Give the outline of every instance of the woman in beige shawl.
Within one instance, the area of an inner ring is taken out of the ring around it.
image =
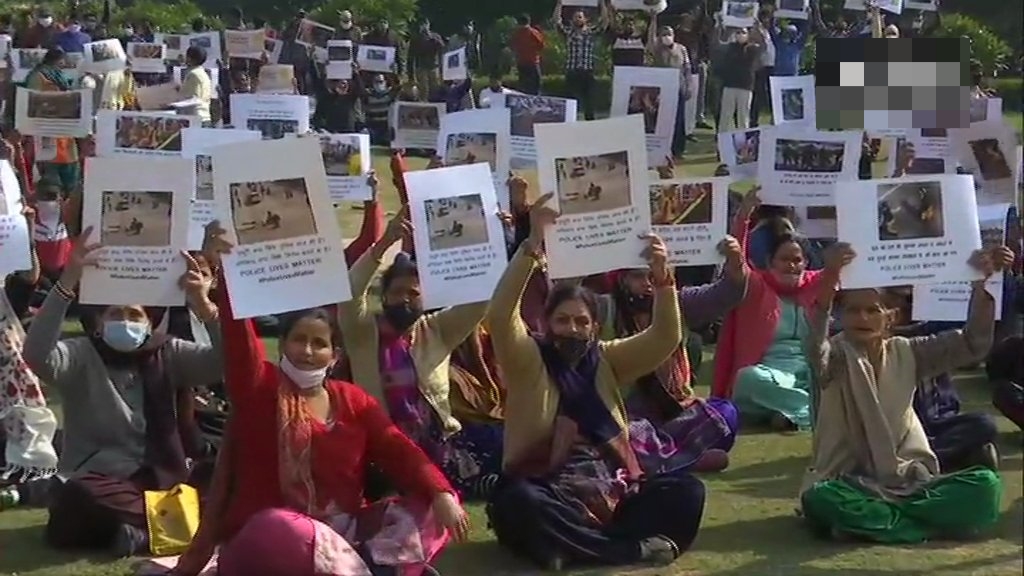
[[[802,489],[802,513],[817,531],[835,537],[864,539],[884,543],[914,543],[931,539],[970,537],[996,524],[1002,488],[998,474],[983,466],[943,474],[911,402],[917,383],[984,359],[992,343],[995,304],[981,280],[973,283],[966,327],[917,338],[892,337],[888,335],[889,312],[883,304],[883,289],[848,290],[841,293],[839,317],[844,330],[828,339],[829,318],[840,270],[856,256],[847,245],[837,245],[829,256],[821,295],[812,317],[809,357],[816,380],[817,424],[814,430],[812,462]],[[985,278],[1013,262],[1013,251],[1003,246],[974,254],[971,261]]]

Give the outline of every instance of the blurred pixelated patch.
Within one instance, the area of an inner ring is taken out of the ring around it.
[[[816,121],[818,129],[867,130],[890,128],[923,129],[946,128],[967,128],[970,123],[969,91],[970,83],[969,69],[970,45],[967,38],[819,38],[816,42],[815,89],[817,106]]]

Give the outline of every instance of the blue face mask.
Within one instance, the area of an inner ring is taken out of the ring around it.
[[[150,336],[150,325],[145,322],[117,321],[107,321],[103,323],[102,336],[103,341],[114,350],[121,352],[131,352],[140,348]]]

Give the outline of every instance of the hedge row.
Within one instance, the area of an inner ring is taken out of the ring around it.
[[[998,78],[991,84],[1003,101],[1004,110],[1020,112],[1024,110],[1024,79],[1017,77]],[[604,76],[596,78],[595,93],[595,106],[597,110],[608,110],[610,106],[612,86],[610,77]],[[563,76],[549,75],[542,78],[542,93],[547,95],[562,96],[570,96]],[[477,78],[475,84],[477,91],[487,85],[487,79]],[[517,80],[512,76],[505,79],[506,85],[511,88],[516,88]]]

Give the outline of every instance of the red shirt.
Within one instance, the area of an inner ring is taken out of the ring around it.
[[[416,445],[394,425],[375,399],[354,384],[332,380],[327,382],[332,407],[333,425],[314,422],[312,442],[311,470],[319,507],[333,501],[341,513],[356,514],[368,504],[363,495],[366,464],[374,463],[403,494],[430,502],[440,492],[455,492],[443,474]],[[226,359],[225,384],[232,403],[231,421],[233,490],[219,535],[222,542],[234,535],[252,515],[264,509],[285,506],[280,484],[277,423],[278,387],[282,375],[277,365],[266,359],[263,345],[250,321],[236,321],[229,317],[230,304],[223,302],[221,306],[224,355]]]
[[[510,41],[510,45],[516,57],[517,64],[522,65],[534,65],[540,63],[541,57],[545,44],[543,33],[539,30],[531,26],[521,26],[512,33]]]

